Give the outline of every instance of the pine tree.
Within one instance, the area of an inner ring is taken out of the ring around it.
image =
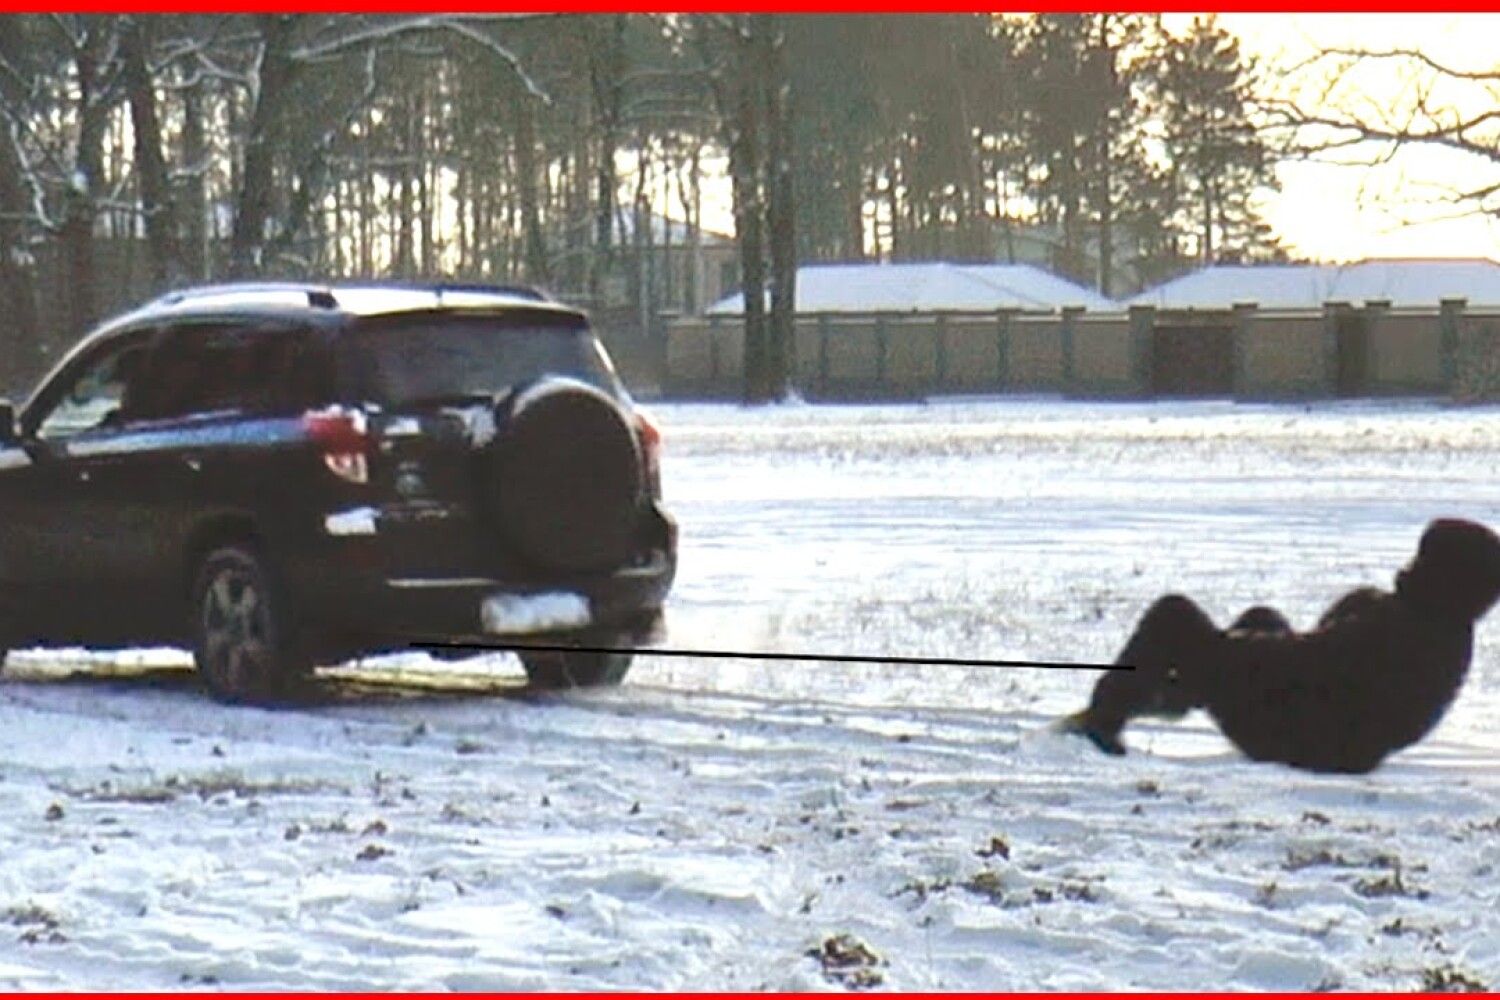
[[[1055,224],[1061,240],[1054,266],[1078,280],[1093,282],[1107,295],[1115,289],[1117,265],[1113,259],[1117,226],[1129,179],[1145,175],[1144,151],[1137,137],[1144,108],[1137,83],[1157,19],[1147,15],[1040,15],[1024,25],[1019,56],[1025,82],[1021,123],[1032,174],[1032,190],[1041,222]],[[1089,262],[1090,243],[1094,245],[1097,264]]]
[[[1181,38],[1170,38],[1163,47],[1152,83],[1152,96],[1160,119],[1163,148],[1179,185],[1181,217],[1178,222],[1195,258],[1204,264],[1224,259],[1248,259],[1276,252],[1264,224],[1259,218],[1253,202],[1257,192],[1276,188],[1273,153],[1250,114],[1255,81],[1236,39],[1211,17],[1195,18],[1189,32]]]

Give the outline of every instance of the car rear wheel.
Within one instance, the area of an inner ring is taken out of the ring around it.
[[[547,651],[543,652],[522,652],[520,656],[531,687],[550,690],[615,685],[621,683],[629,669],[632,661],[632,654],[627,652],[586,651],[566,653]]]
[[[200,675],[211,693],[220,700],[233,703],[266,703],[285,693],[291,682],[306,670],[292,643],[284,605],[260,556],[250,547],[232,546],[213,550],[203,561],[193,589],[194,625],[194,657]]]

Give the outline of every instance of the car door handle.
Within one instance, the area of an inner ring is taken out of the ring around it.
[[[195,473],[201,472],[203,464],[201,458],[195,455],[184,456],[183,463],[191,471]]]

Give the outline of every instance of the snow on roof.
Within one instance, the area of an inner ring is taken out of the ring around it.
[[[932,263],[826,265],[800,267],[797,273],[796,310],[800,313],[842,313],[1023,310],[1053,310],[1067,305],[1099,310],[1115,310],[1119,306],[1089,290],[1031,265],[964,265],[936,262]],[[716,303],[707,310],[708,315],[742,315],[744,298],[738,293]]]
[[[1238,302],[1253,302],[1264,308],[1321,308],[1325,302],[1336,301],[1354,303],[1387,300],[1396,306],[1433,305],[1446,298],[1464,298],[1474,305],[1500,305],[1500,264],[1486,259],[1373,259],[1344,265],[1219,265],[1206,267],[1151,289],[1130,300],[1131,304],[1151,305],[1168,309],[1224,309]]]

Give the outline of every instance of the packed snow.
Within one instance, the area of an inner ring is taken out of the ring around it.
[[[902,313],[943,311],[1052,310],[1076,305],[1094,311],[1117,311],[1121,306],[1089,289],[1030,264],[984,265],[924,262],[920,263],[815,265],[799,267],[795,284],[795,305],[797,313],[836,314]],[[709,316],[738,316],[744,313],[744,294],[734,293],[707,308]]]
[[[23,989],[1276,989],[1500,987],[1500,618],[1480,627],[1473,673],[1454,710],[1433,736],[1367,776],[1317,776],[1241,760],[1202,717],[1128,730],[1131,756],[1111,760],[1049,724],[1082,704],[1097,674],[1086,671],[641,659],[622,688],[547,696],[519,693],[519,668],[501,655],[448,664],[410,653],[328,672],[306,704],[272,712],[210,703],[177,653],[14,653],[0,696],[0,988]],[[1041,399],[863,407],[663,405],[665,491],[682,524],[682,569],[669,613],[671,644],[699,648],[1095,662],[1112,658],[1143,607],[1168,589],[1192,594],[1222,621],[1252,602],[1272,601],[1303,626],[1349,586],[1388,583],[1430,518],[1457,514],[1500,525],[1500,411],[1421,403],[1297,406],[1087,404]]]

